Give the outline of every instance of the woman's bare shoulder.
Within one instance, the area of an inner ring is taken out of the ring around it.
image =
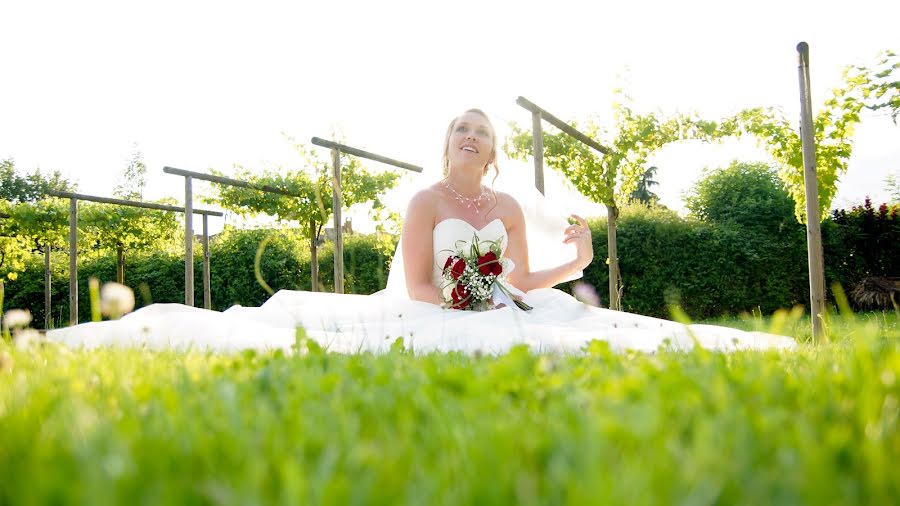
[[[440,197],[437,189],[432,186],[429,186],[418,191],[410,198],[408,209],[411,210],[421,211],[431,209],[431,210],[435,209]]]
[[[418,191],[413,195],[408,204],[406,214],[408,220],[413,217],[426,219],[429,217],[433,218],[437,214],[440,195],[435,187],[429,186]]]
[[[516,198],[507,193],[498,191],[496,192],[498,207],[502,210],[504,214],[522,214],[522,208]]]
[[[508,230],[517,228],[524,220],[524,215],[521,207],[517,200],[511,195],[506,192],[495,192],[497,199],[497,213]]]

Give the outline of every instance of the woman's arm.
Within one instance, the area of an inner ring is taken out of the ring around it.
[[[518,203],[509,197],[511,209],[507,231],[509,238],[509,243],[506,254],[515,264],[514,270],[510,273],[509,280],[512,285],[525,292],[535,289],[552,287],[571,278],[577,273],[584,270],[591,262],[593,258],[593,251],[590,230],[585,220],[578,216],[571,216],[578,221],[577,225],[569,226],[564,232],[562,242],[575,244],[577,253],[575,259],[555,267],[539,271],[531,272],[528,260],[528,247],[526,239],[524,214]]]
[[[400,243],[402,250],[404,262],[404,270],[408,292],[410,299],[442,305],[443,301],[437,286],[432,281],[433,257],[433,234],[435,210],[435,202],[430,190],[423,190],[416,194],[411,200],[407,210],[402,229]]]

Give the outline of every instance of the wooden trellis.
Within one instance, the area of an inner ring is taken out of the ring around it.
[[[209,265],[207,216],[224,216],[221,212],[202,210],[195,210],[170,205],[126,200],[86,195],[62,191],[48,191],[46,195],[70,199],[69,226],[69,288],[70,310],[70,325],[78,324],[77,228],[77,204],[78,200],[123,206],[183,213],[190,216],[193,212],[203,216],[204,271],[208,273]],[[210,301],[208,275],[204,286],[205,302]],[[47,310],[49,314],[49,291],[46,296]],[[211,308],[206,303],[204,307]]]
[[[340,154],[344,153],[383,163],[407,170],[421,173],[423,169],[420,167],[355,148],[316,137],[311,138],[312,144],[331,149],[332,153],[333,171],[332,179],[333,185],[333,220],[335,233],[334,246],[334,273],[335,293],[343,293],[343,273],[344,269],[343,260],[343,243],[341,223],[341,175]]]
[[[544,192],[542,121],[546,121],[582,143],[604,155],[609,154],[609,149],[603,146],[597,142],[520,95],[516,103],[532,113],[533,145],[535,172],[535,186],[543,195]],[[621,287],[616,244],[616,219],[619,211],[615,207],[607,205],[608,215],[608,246],[609,268],[609,308],[616,310],[621,309],[620,291]]]

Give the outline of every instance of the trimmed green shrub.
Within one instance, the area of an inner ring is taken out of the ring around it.
[[[719,224],[682,219],[669,210],[633,204],[621,207],[617,237],[619,258],[623,281],[623,307],[626,311],[667,318],[669,303],[678,303],[695,319],[756,310],[766,313],[801,303],[808,293],[805,277],[806,262],[803,230],[800,224],[776,234],[761,233],[759,229],[743,227],[735,224]],[[603,260],[608,256],[606,220],[595,220],[591,223],[594,239],[595,261],[585,273],[585,281],[595,286],[605,303],[608,299],[608,270]]]
[[[900,205],[882,204],[876,209],[868,197],[862,206],[855,206],[850,210],[838,210],[833,212],[830,220],[823,223],[823,246],[827,279],[838,282],[847,288],[870,276],[900,277]]]
[[[257,280],[254,268],[256,254],[265,239],[270,237],[260,256],[260,276],[275,291],[282,289],[307,290],[311,289],[309,244],[303,232],[286,229],[241,230],[227,229],[210,241],[210,279],[213,309],[223,310],[233,305],[259,306],[270,296]],[[170,253],[131,254],[125,258],[125,284],[134,289],[137,307],[156,302],[184,302],[184,256]],[[344,243],[345,273],[345,293],[369,294],[382,289],[386,282],[389,260],[376,250],[376,236],[357,235],[346,237]],[[29,308],[33,314],[35,323],[42,326],[44,319],[44,270],[43,257],[34,255],[18,279],[7,284],[4,307]],[[102,255],[93,254],[79,258],[79,321],[90,320],[88,278],[95,277],[102,283],[115,280],[115,252]],[[68,255],[64,252],[53,252],[51,262],[52,317],[55,326],[66,325],[69,317],[68,290]],[[319,247],[319,278],[326,290],[333,290],[333,250],[330,242]],[[194,277],[194,306],[203,307],[202,249],[195,243]]]

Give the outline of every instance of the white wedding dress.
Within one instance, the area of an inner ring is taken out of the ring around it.
[[[793,348],[795,344],[791,338],[707,325],[687,326],[670,321],[589,306],[556,289],[538,289],[527,293],[523,300],[534,309],[526,312],[513,306],[482,312],[443,309],[437,305],[409,300],[404,287],[396,287],[395,266],[387,290],[371,295],[336,294],[280,290],[259,308],[235,306],[221,313],[177,304],[155,304],[138,310],[117,321],[92,322],[48,332],[48,339],[71,346],[92,348],[102,346],[146,347],[152,349],[190,349],[219,351],[289,349],[295,344],[298,327],[327,350],[340,352],[385,351],[401,336],[405,346],[418,352],[449,351],[501,353],[518,344],[525,344],[535,351],[579,352],[592,340],[606,341],[613,350],[631,349],[650,352],[663,348],[690,349],[697,343],[706,348],[722,350],[777,348]],[[475,233],[483,240],[506,239],[506,228],[498,218],[479,230],[459,219],[447,219],[437,224],[433,231],[435,283],[440,283],[440,269],[452,249],[456,249],[460,241],[470,241]]]

